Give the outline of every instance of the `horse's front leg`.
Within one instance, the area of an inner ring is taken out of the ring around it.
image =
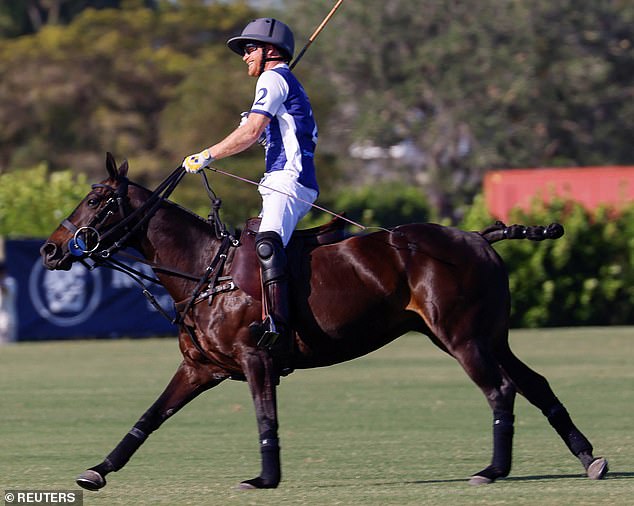
[[[253,479],[244,481],[238,487],[242,489],[267,488],[276,488],[281,480],[280,449],[278,435],[278,421],[276,395],[276,387],[279,381],[279,377],[275,371],[271,358],[265,350],[258,349],[246,354],[243,365],[254,403],[260,440],[261,464],[261,472],[259,476]]]
[[[165,390],[150,408],[143,415],[110,454],[102,462],[79,475],[76,480],[77,484],[88,490],[98,490],[106,485],[106,475],[121,469],[152,432],[159,428],[161,424],[199,394],[215,386],[224,380],[228,375],[220,369],[207,365],[193,364],[183,361]]]

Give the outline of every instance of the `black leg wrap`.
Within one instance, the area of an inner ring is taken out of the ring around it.
[[[143,443],[147,439],[148,435],[144,432],[135,426],[125,436],[117,446],[106,458],[100,466],[105,466],[105,468],[109,468],[107,472],[116,471],[120,470],[129,460],[132,455]],[[99,469],[93,468],[98,472],[103,475]]]
[[[508,475],[511,469],[512,455],[512,446],[514,431],[514,415],[506,412],[494,412],[493,433],[493,456],[491,465],[500,473],[500,477]]]
[[[581,455],[587,456],[592,456],[593,448],[591,444],[587,439],[576,427],[572,421],[566,409],[561,403],[557,403],[546,412],[543,412],[551,425],[561,437],[572,453],[581,459]]]
[[[276,438],[262,438],[260,442],[260,446],[262,465],[261,475],[253,479],[242,482],[242,488],[256,488],[260,489],[267,488],[277,488],[281,479],[280,453],[279,440]]]
[[[280,462],[280,451],[279,440],[275,438],[263,439],[260,442],[260,448],[262,460],[262,471],[260,477],[264,483],[270,484],[275,486],[281,481]]]
[[[508,476],[511,468],[512,456],[512,446],[514,431],[514,416],[512,413],[500,411],[494,411],[493,430],[493,455],[491,465],[479,472],[473,475],[469,483],[473,485],[479,485],[493,483],[496,479]]]

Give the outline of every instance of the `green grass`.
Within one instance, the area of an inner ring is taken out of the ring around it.
[[[516,405],[517,422],[512,476],[487,487],[468,486],[468,477],[488,464],[491,450],[491,415],[483,396],[454,361],[421,337],[410,334],[368,357],[325,369],[297,372],[283,380],[279,392],[283,474],[281,488],[263,491],[236,491],[236,483],[259,474],[259,458],[256,425],[246,383],[227,382],[199,397],[156,432],[121,471],[109,475],[107,487],[96,493],[84,492],[84,505],[354,505],[540,505],[631,504],[634,496],[634,328],[611,328],[512,331],[511,345],[519,356],[547,378],[579,427],[595,444],[595,454],[608,457],[612,473],[602,482],[585,479],[579,462],[572,457],[539,412],[519,396]],[[19,344],[0,347],[0,489],[73,489],[75,475],[102,460],[164,388],[181,358],[174,339],[95,341]]]

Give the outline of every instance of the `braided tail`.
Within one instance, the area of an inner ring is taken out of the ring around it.
[[[564,229],[562,225],[558,223],[552,223],[547,226],[528,226],[516,224],[509,226],[500,221],[496,221],[496,223],[478,232],[481,235],[491,244],[506,239],[525,239],[533,241],[541,241],[547,239],[558,239],[564,235]]]

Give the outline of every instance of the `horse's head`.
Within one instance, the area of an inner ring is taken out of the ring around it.
[[[107,251],[108,246],[119,238],[107,232],[112,230],[115,225],[124,219],[129,208],[128,194],[128,181],[127,176],[128,164],[125,160],[118,169],[113,156],[107,152],[106,161],[106,166],[109,176],[105,181],[93,185],[90,192],[70,215],[52,234],[41,247],[40,252],[44,266],[51,270],[69,270],[74,262],[101,251]]]

